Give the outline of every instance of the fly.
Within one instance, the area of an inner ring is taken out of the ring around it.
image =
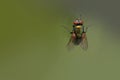
[[[74,20],[73,23],[73,28],[71,32],[70,30],[70,33],[71,35],[69,40],[67,44],[68,49],[74,48],[72,47],[74,46],[80,46],[83,50],[87,50],[88,48],[88,43],[86,34],[88,27],[84,28],[86,27],[82,24],[84,23],[82,19],[80,18],[78,18]],[[66,29],[67,29],[67,27],[63,27]]]

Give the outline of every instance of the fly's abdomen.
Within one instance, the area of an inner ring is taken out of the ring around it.
[[[79,45],[81,41],[81,38],[76,38],[76,40],[74,42],[75,45]]]

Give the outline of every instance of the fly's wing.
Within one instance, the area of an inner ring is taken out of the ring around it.
[[[74,48],[73,39],[72,35],[70,34],[71,32],[72,31],[71,28],[66,25],[60,25],[66,30],[67,34],[69,34],[68,36],[70,37],[69,40],[66,46],[69,51],[73,49]],[[70,36],[70,35],[71,35],[72,36]]]
[[[87,50],[88,48],[88,43],[86,33],[83,33],[84,37],[83,35],[82,40],[80,44],[80,45],[83,50]]]
[[[68,43],[67,46],[69,51],[70,50],[74,48],[74,43],[76,39],[76,37],[75,33],[72,33]]]
[[[73,41],[72,37],[70,37],[69,42],[67,44],[67,48],[68,50],[72,50],[74,47]]]

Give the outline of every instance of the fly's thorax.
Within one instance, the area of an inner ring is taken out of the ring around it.
[[[76,25],[75,27],[75,31],[76,33],[80,33],[80,35],[83,31],[83,26],[81,25]]]
[[[75,26],[76,29],[81,29],[83,27],[80,25]]]

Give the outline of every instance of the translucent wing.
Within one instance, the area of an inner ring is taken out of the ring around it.
[[[71,38],[70,38],[68,43],[67,44],[67,48],[69,51],[73,49],[74,47],[74,45]]]
[[[80,45],[83,50],[87,50],[88,48],[88,43],[86,33],[83,33],[82,36],[82,40],[80,44]]]
[[[68,43],[67,46],[68,50],[70,50],[74,48],[74,44],[73,43],[76,37],[77,36],[73,33],[72,33]]]
[[[74,47],[72,34],[71,36],[71,30],[72,32],[71,27],[69,27],[66,25],[60,25],[65,29],[66,33],[67,31],[68,37],[70,37],[68,42],[66,46],[69,51],[73,49]]]

